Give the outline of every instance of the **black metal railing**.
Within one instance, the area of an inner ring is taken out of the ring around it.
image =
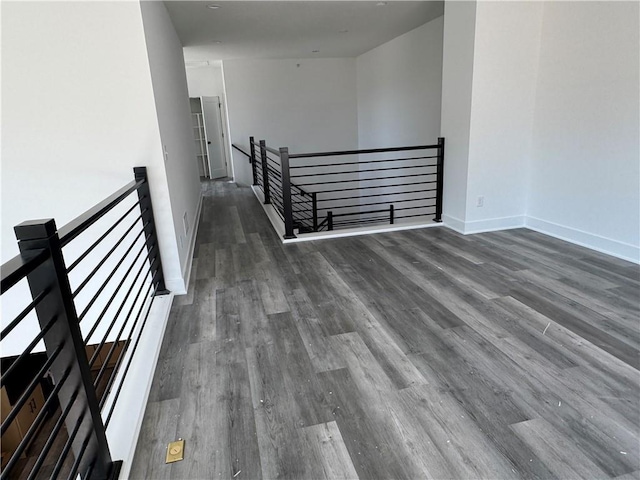
[[[15,227],[20,254],[1,266],[1,290],[4,315],[8,309],[19,313],[4,320],[0,340],[3,352],[19,350],[15,355],[2,358],[2,466],[1,479],[73,478],[94,479],[117,478],[121,463],[111,458],[106,432],[131,365],[133,361],[147,361],[134,356],[156,294],[166,293],[158,247],[146,168],[134,168],[134,180],[93,208],[58,230],[53,219],[25,222]]]
[[[301,233],[348,228],[366,225],[407,221],[429,218],[436,222],[442,222],[443,175],[445,139],[440,137],[437,144],[388,148],[294,154],[286,148],[274,149],[267,146],[264,140],[257,142],[250,136],[250,154],[235,146],[250,159],[253,175],[253,184],[262,190],[265,204],[272,203],[282,218],[285,226],[285,238],[295,238],[294,229]]]

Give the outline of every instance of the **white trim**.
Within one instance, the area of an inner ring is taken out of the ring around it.
[[[442,219],[445,226],[459,233],[464,234],[465,232],[465,223],[461,220],[454,217],[448,216],[450,215],[443,214]]]
[[[597,251],[638,264],[640,261],[640,247],[597,235],[577,229],[561,225],[534,217],[527,216],[525,224],[526,228]]]
[[[360,227],[348,229],[342,229],[338,231],[327,231],[301,234],[304,235],[291,239],[283,239],[283,244],[296,243],[324,239],[348,237],[380,233],[386,233],[399,231],[435,227],[441,227],[443,223],[432,223],[426,224],[423,222],[413,222],[404,224],[382,225],[374,227]]]
[[[108,427],[106,431],[110,450],[112,458],[124,461],[119,478],[128,479],[149,396],[166,328],[173,299],[173,293],[156,297],[153,304],[142,336],[135,352],[137,359],[132,362]],[[105,416],[109,410],[115,390],[110,393],[103,410]],[[121,363],[125,366],[130,355],[130,350]],[[122,368],[114,384],[118,386]]]
[[[192,234],[190,239],[189,248],[187,255],[187,259],[182,273],[184,281],[184,291],[173,292],[178,295],[183,295],[188,293],[188,287],[192,270],[193,257],[195,249],[197,234],[199,228],[200,218],[203,202],[203,195],[201,192],[195,218],[195,222],[192,228]]]
[[[519,228],[523,228],[525,225],[525,217],[523,216],[504,217],[466,222],[454,217],[447,215],[443,215],[443,219],[445,226],[457,232],[465,235],[470,234],[487,232]]]
[[[519,228],[523,228],[525,225],[525,216],[514,216],[512,217],[505,217],[465,222],[464,231],[465,234],[469,234],[487,232],[505,230]]]
[[[285,233],[284,226],[282,220],[271,204],[264,204],[264,196],[261,190],[256,186],[252,185],[251,188],[266,214],[278,236],[283,239]]]
[[[445,226],[464,235],[520,228],[527,228],[566,241],[635,263],[640,263],[640,247],[557,224],[528,216],[516,216],[466,222],[451,216],[443,215],[443,223],[433,223],[429,224],[421,223],[386,225],[374,227],[363,227],[327,232],[318,232],[311,234],[305,234],[293,239],[283,239],[284,233],[284,225],[272,205],[264,205],[263,200],[263,194],[258,188],[251,186],[252,190],[258,199],[277,233],[285,244],[324,239],[348,237],[353,236],[441,226]]]

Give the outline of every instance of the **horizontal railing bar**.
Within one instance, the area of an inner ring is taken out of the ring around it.
[[[318,193],[326,193],[347,191],[364,190],[362,189],[381,188],[402,187],[406,186],[417,185],[429,184],[438,183],[435,181],[428,181],[424,182],[418,182],[401,184],[387,185],[383,185],[365,186],[352,188],[340,189],[324,190],[316,192]],[[397,192],[398,194],[405,192]]]
[[[72,294],[72,298],[75,298],[85,287],[97,272],[104,264],[115,251],[124,240],[132,229],[136,226],[137,222],[142,219],[142,215],[139,216],[116,243],[96,266],[85,279],[77,288]],[[135,237],[131,247],[127,251],[126,255],[133,247],[139,238],[144,232],[144,229],[148,223],[142,225],[142,229],[136,237]],[[124,257],[120,260],[123,261]]]
[[[65,342],[64,341],[58,345],[54,351],[36,374],[19,398],[12,407],[12,409],[0,426],[0,434],[4,434],[9,426],[17,416],[20,410],[26,403],[34,390],[44,376],[45,374],[61,352]]]
[[[16,359],[7,370],[3,372],[0,378],[0,386],[4,386],[7,378],[9,378],[12,374],[17,368],[31,352],[36,345],[41,341],[58,319],[57,315],[54,315],[45,326],[40,331],[26,348]]]
[[[326,172],[310,174],[304,174],[292,176],[291,178],[294,179],[305,177],[333,175],[361,173],[396,170],[405,169],[430,168],[437,168],[437,165],[417,165],[415,166],[409,166],[393,167],[381,168],[362,170],[340,171],[336,172]],[[392,176],[387,178],[393,178]]]
[[[270,167],[268,165],[267,170],[272,174],[270,177],[270,182],[275,180],[281,182],[281,177],[282,179],[280,172],[278,172],[274,170]]]
[[[74,406],[74,402],[80,390],[78,387],[69,398],[67,405],[56,422],[43,448],[37,458],[27,480],[33,480],[36,478],[39,471],[53,445],[57,439],[57,436],[65,422],[66,418],[71,410]]]
[[[4,339],[35,307],[41,302],[50,291],[50,289],[48,288],[38,294],[28,306],[0,333],[0,340]]]
[[[428,156],[410,157],[389,159],[367,160],[363,160],[352,162],[344,162],[323,164],[307,165],[300,165],[290,166],[290,169],[299,168],[317,168],[337,166],[348,165],[356,165],[372,163],[379,163],[400,161],[407,160],[430,159],[439,157],[435,156]]]
[[[87,448],[93,432],[88,432],[90,433],[86,436],[81,445],[80,451],[76,453],[74,462],[72,465],[71,471],[67,477],[67,480],[75,479],[81,462],[83,458]]]
[[[139,290],[134,299],[122,325],[112,345],[94,382],[94,386],[97,387],[112,356],[117,344],[120,340],[121,336],[127,326],[127,323],[130,318],[144,288],[146,281],[143,279]],[[150,287],[147,291],[147,295],[153,286],[158,272],[151,276],[150,283]],[[103,348],[107,335],[105,336],[94,354],[94,357]],[[139,313],[129,333],[130,336],[133,333],[139,317]],[[91,366],[96,361],[92,358]],[[146,301],[146,296],[144,298],[142,307]],[[151,270],[152,264],[147,274],[149,274]],[[135,285],[136,278],[131,286]],[[156,256],[154,259],[154,263],[157,258]]]
[[[143,262],[140,268],[130,286],[125,296],[106,331],[103,337],[88,362],[90,367],[92,367],[97,359],[108,337],[116,323],[121,313],[124,309],[127,301],[146,265],[146,262]],[[118,335],[118,339],[122,332],[129,316],[126,316],[121,329]],[[132,304],[131,310],[132,310],[139,296],[140,292],[138,292]],[[141,291],[145,283],[143,279],[140,291]],[[85,345],[87,345],[90,337],[85,340]],[[93,383],[97,386],[97,383]]]
[[[418,209],[435,208],[435,205],[427,205],[425,206],[420,206],[401,208],[396,208],[394,209],[397,213],[397,211],[414,210]]]
[[[307,186],[326,185],[333,184],[350,183],[357,182],[374,181],[394,179],[405,178],[417,177],[428,176],[436,175],[435,171],[434,173],[428,173],[412,174],[396,176],[381,177],[367,178],[362,178],[346,180],[338,180],[321,182],[307,183],[301,183],[298,185]],[[387,185],[380,185],[380,187],[384,187]],[[437,183],[434,180],[433,183]]]
[[[64,226],[58,229],[58,234],[62,248],[79,235],[121,202],[130,194],[138,189],[144,184],[146,180],[135,181],[135,179],[87,211],[68,223]]]
[[[68,366],[61,378],[43,405],[36,417],[12,455],[10,460],[0,474],[0,479],[4,479],[8,477],[8,473],[12,470],[34,435],[39,428],[48,413],[49,408],[61,389],[69,375],[72,369]]]
[[[113,371],[108,381],[101,398],[99,400],[99,407],[101,412],[104,407],[117,374],[129,348],[132,338],[127,338],[126,342],[113,368]],[[134,347],[129,356],[129,363],[133,358],[134,354],[145,326],[154,301],[156,296],[157,287],[153,292],[149,306],[136,340]],[[153,279],[144,296],[145,300],[142,304],[129,333],[129,337],[132,337],[144,306],[153,286]],[[119,394],[119,390],[113,400],[110,412],[112,412]],[[121,385],[127,375],[128,368],[123,371]],[[104,426],[106,428],[109,423],[109,418],[108,416]],[[117,342],[114,342],[114,348]]]
[[[294,220],[299,221],[305,220],[309,220],[312,221],[313,219],[313,217],[306,215],[296,215],[295,217],[294,215]]]
[[[232,144],[232,147],[244,154],[246,156],[250,158],[251,158],[251,155],[247,153],[235,144]]]
[[[49,258],[49,252],[43,248],[42,250],[34,250],[20,253],[2,265],[1,270],[1,285],[0,292],[3,294],[25,277],[32,272]]]
[[[129,251],[128,250],[116,267],[111,272],[97,291],[93,297],[88,303],[78,318],[78,321],[81,322],[84,318],[99,296],[106,287],[111,279],[115,275],[119,268],[123,263],[124,259],[128,255]],[[146,244],[143,244],[141,248],[135,257],[129,268],[125,273],[122,278],[126,278],[142,253],[146,248]],[[117,294],[123,283],[120,282],[117,287],[113,295],[115,296]],[[136,242],[135,241],[131,247],[135,246]],[[108,304],[109,306],[112,300]],[[112,295],[112,299],[114,298]]]
[[[345,213],[333,214],[333,218],[348,216],[359,215],[364,215],[380,213],[389,213],[389,209],[385,209],[383,210],[376,210],[364,212],[349,212]]]
[[[316,202],[322,202],[343,200],[347,200],[359,198],[367,198],[384,196],[397,195],[402,195],[416,193],[421,193],[433,191],[437,191],[437,189],[421,189],[421,190],[405,192],[396,192],[384,193],[368,195],[362,195],[354,197],[348,197],[330,198],[324,199],[318,198]],[[325,209],[329,207],[321,207]],[[325,192],[329,194],[329,191]],[[323,192],[317,192],[320,193],[325,193]],[[431,198],[436,198],[434,197],[428,197]],[[428,183],[433,183],[432,181]]]
[[[277,159],[269,155],[269,153],[268,151],[266,157],[269,161],[270,160],[276,164],[277,166],[281,166],[279,162],[280,160],[279,152],[278,151],[277,158]]]
[[[89,466],[89,467],[87,470],[85,477],[88,478],[92,478],[91,475],[97,461],[97,457],[95,457]]]
[[[370,206],[379,205],[400,203],[405,202],[414,202],[432,200],[436,197],[428,197],[426,198],[422,198],[410,199],[387,201],[362,204],[358,204],[344,205],[336,206],[322,207],[322,210],[327,210],[341,208],[350,208]],[[399,208],[394,210],[400,210]]]
[[[85,408],[78,418],[75,426],[64,445],[63,450],[60,455],[55,465],[50,478],[57,478],[57,477],[65,462],[79,429],[83,422],[87,411],[86,406]]]
[[[153,293],[148,309],[140,329],[138,336],[129,356],[127,364],[122,374],[120,383],[114,395],[113,401],[105,422],[105,428],[108,426],[118,398],[121,391],[132,361],[146,325],[156,294],[157,288]],[[124,354],[128,346],[128,343],[124,348],[121,356],[118,360],[118,363],[122,362],[124,358]],[[116,372],[119,368],[119,364],[114,369]],[[111,385],[109,385],[106,391],[110,391]]]
[[[334,222],[334,229],[339,226],[361,225],[371,223],[389,223],[389,216],[384,217],[380,217],[368,219],[354,220],[348,221]]]
[[[426,216],[430,216],[434,215],[433,211],[432,213],[426,212],[428,213],[420,214],[408,215],[400,216],[396,217],[396,219],[407,218],[412,218]]]
[[[90,339],[93,335],[119,292],[121,287],[124,285],[124,282],[120,282],[116,290],[112,295],[88,333],[84,341],[84,345],[88,345]],[[130,293],[140,273],[144,268],[146,261],[141,264],[140,270],[136,276],[130,289],[125,295],[125,297],[122,303],[124,304]],[[147,247],[144,245],[142,250],[138,254],[130,266],[125,275],[125,279],[136,264],[141,252]],[[114,318],[114,323],[117,317],[123,308],[122,304]],[[156,249],[155,243],[151,251]],[[94,357],[96,354],[94,351]],[[154,264],[152,263],[150,267]]]
[[[266,145],[265,144],[265,149],[269,152],[270,152],[280,157],[280,153],[279,150],[273,148]]]
[[[306,153],[297,154],[293,153],[289,153],[289,158],[299,158],[322,157],[332,156],[351,155],[359,154],[380,153],[398,151],[406,151],[428,149],[435,149],[439,147],[437,144],[435,145],[423,145],[419,146],[397,147],[374,149],[348,150],[342,151]]]
[[[81,255],[67,268],[67,273],[69,273],[92,251],[121,223],[136,206],[140,205],[140,201],[138,201],[123,215],[95,242]],[[145,208],[141,213],[144,214],[148,209]]]

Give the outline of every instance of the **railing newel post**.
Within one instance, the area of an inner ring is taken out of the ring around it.
[[[149,184],[146,167],[134,167],[134,176],[136,181],[143,180],[143,184],[137,190],[141,210],[149,262],[154,261],[152,256],[154,248],[157,249],[155,253],[158,257],[157,267],[151,273],[151,278],[156,277],[155,283],[156,285],[156,295],[162,295],[170,293],[166,288],[164,280],[162,265],[157,236]]]
[[[270,194],[269,179],[268,170],[267,155],[266,144],[265,140],[260,140],[259,144],[260,146],[261,156],[262,170],[263,182],[264,204],[271,204]]]
[[[311,193],[312,197],[312,209],[313,227],[313,231],[316,232],[318,231],[318,221],[317,200],[317,192],[313,192]]]
[[[257,185],[257,181],[256,160],[256,155],[254,141],[254,137],[250,135],[249,139],[250,147],[250,156],[249,160],[252,168],[252,177],[253,181],[252,185]]]
[[[390,216],[390,224],[394,224],[394,207],[392,203],[389,208]]]
[[[112,461],[97,398],[92,379],[62,251],[61,244],[54,219],[23,222],[14,228],[20,252],[45,249],[49,252],[49,258],[26,276],[33,299],[41,292],[47,290],[48,294],[35,308],[40,328],[44,328],[52,319],[52,314],[56,320],[44,337],[46,352],[49,357],[64,343],[63,347],[50,369],[54,382],[66,377],[58,392],[58,397],[62,410],[72,403],[65,421],[69,432],[78,427],[78,433],[72,444],[73,453],[77,456],[84,452],[78,471],[84,479],[95,457],[95,464],[92,468],[92,478],[115,478],[120,463]],[[88,438],[88,445],[84,445]]]
[[[434,220],[436,222],[442,222],[443,198],[444,161],[445,145],[445,138],[439,136],[438,141],[437,165],[436,176],[437,185],[436,186],[436,210]]]
[[[285,227],[285,231],[284,238],[287,239],[296,238],[293,229],[294,229],[293,222],[293,214],[291,190],[289,156],[288,147],[282,147],[279,149],[280,155],[282,182],[282,195],[283,211]]]
[[[327,220],[328,230],[331,231],[333,230],[333,215],[332,211],[328,211],[327,216]]]

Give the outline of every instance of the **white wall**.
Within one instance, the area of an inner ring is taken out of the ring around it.
[[[133,179],[132,166],[147,165],[154,176],[152,189],[159,208],[167,197],[167,189],[155,173],[162,168],[162,153],[139,7],[136,3],[98,2],[79,3],[75,2],[10,2],[2,5],[2,253],[3,262],[18,253],[12,226],[26,219],[55,217],[59,225],[63,225]]]
[[[360,149],[432,144],[436,144],[440,131],[442,87],[442,57],[444,16],[441,16],[356,58],[358,108],[358,141]],[[361,186],[378,188],[367,188],[366,195],[395,193],[399,195],[362,198],[361,204],[385,202],[393,204],[397,208],[414,209],[396,213],[396,223],[415,222],[417,214],[423,213],[432,216],[434,208],[425,206],[434,204],[435,192],[427,194],[401,194],[402,190],[412,192],[421,187],[390,187],[386,185],[433,181],[435,168],[419,167],[425,164],[435,164],[435,160],[416,160],[400,161],[396,159],[435,154],[435,150],[431,152],[413,152],[409,155],[387,154],[361,154],[360,162],[376,160],[395,159],[392,163],[376,163],[375,168],[406,168],[393,171],[386,175],[374,172],[364,172],[359,175]],[[373,178],[405,175],[410,174],[416,176],[389,180],[369,180]],[[380,210],[383,206],[362,206],[361,212]],[[362,163],[360,169],[369,170],[374,164]]]
[[[442,91],[442,50],[444,17],[441,16],[358,57],[356,61],[357,73],[358,117],[358,136],[359,148],[375,148],[427,144],[436,143],[440,130],[441,97]]]
[[[466,197],[465,232],[523,226],[526,209],[527,178],[530,156],[543,3],[539,2],[477,2],[476,19],[469,149],[468,179]],[[478,207],[478,197],[483,197],[483,207]]]
[[[543,231],[638,261],[640,240],[639,105],[639,4],[635,2],[549,2],[545,4],[538,78],[528,214],[528,225]]]
[[[170,198],[170,205],[175,235],[172,239],[166,239],[176,245],[179,253],[180,271],[165,275],[166,281],[176,293],[183,293],[186,287],[184,280],[189,274],[192,252],[190,247],[195,239],[201,195],[195,148],[193,137],[189,99],[182,46],[169,17],[166,8],[162,2],[144,1],[140,3],[154,95],[162,144],[164,150],[166,175]],[[183,217],[186,213],[189,231],[185,231]]]
[[[463,229],[466,216],[466,204],[472,88],[475,33],[476,1],[469,2],[445,2],[443,42],[442,104],[441,121],[441,136],[445,137],[444,195],[443,202],[443,222],[454,228]]]
[[[355,70],[357,61],[353,58],[335,59],[265,60],[236,60],[223,62],[223,69],[227,100],[231,142],[248,149],[248,137],[252,135],[257,139],[265,139],[269,145],[275,148],[288,146],[291,152],[301,152],[352,149],[357,148],[358,140],[356,79]],[[251,183],[251,170],[247,157],[234,150],[233,157],[236,182],[247,185]]]
[[[189,67],[186,71],[189,97],[214,96],[218,96],[222,98],[224,95],[224,91],[221,66],[211,66],[207,67]]]

